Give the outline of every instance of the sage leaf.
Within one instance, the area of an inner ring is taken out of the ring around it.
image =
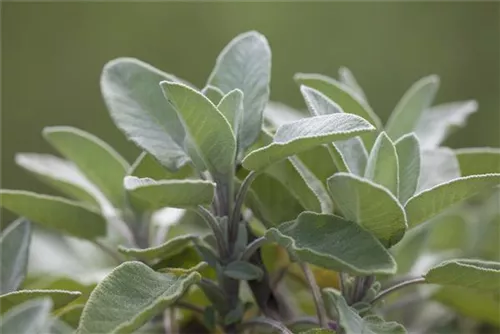
[[[365,178],[372,180],[375,183],[381,185],[389,190],[397,197],[399,190],[399,170],[398,157],[395,146],[385,132],[381,132],[377,138],[368,159],[365,172]]]
[[[264,169],[270,165],[283,159],[314,147],[334,141],[347,139],[354,136],[374,130],[373,126],[363,119],[355,115],[343,114],[333,114],[331,115],[319,116],[307,118],[298,121],[285,124],[278,128],[271,144],[253,151],[245,157],[242,163],[244,167],[250,170],[260,170]]]
[[[128,175],[137,177],[141,178],[148,177],[157,180],[179,179],[183,179],[192,176],[193,172],[192,168],[188,163],[176,171],[170,171],[160,164],[153,156],[148,153],[144,151],[139,156],[128,171]]]
[[[167,274],[158,273],[139,262],[131,261],[122,264],[114,269],[92,292],[84,308],[77,333],[81,334],[88,333],[131,333],[140,327],[155,315],[171,305],[183,295],[191,285],[200,280],[200,274],[194,273],[178,277]]]
[[[265,107],[269,99],[270,89],[269,89],[271,70],[271,50],[265,37],[259,33],[254,31],[250,31],[239,35],[230,42],[221,52],[218,57],[214,68],[208,80],[208,84],[217,87],[226,94],[235,89],[239,89],[244,93],[243,108],[243,116],[241,122],[241,126],[238,132],[238,151],[244,153],[246,149],[252,145],[258,137],[261,130],[262,122],[262,115]]]
[[[421,170],[416,192],[416,194],[433,187],[460,177],[460,167],[454,151],[446,147],[440,147],[438,148],[421,150]]]
[[[161,180],[157,181],[149,178],[139,178],[131,176],[127,176],[124,180],[124,186],[128,193],[134,205],[139,209],[154,211],[166,207],[173,207],[180,208],[195,207],[199,205],[211,204],[214,196],[215,186],[213,182],[201,180],[192,180],[188,179],[182,180]]]
[[[192,243],[196,236],[192,235],[181,235],[173,238],[158,246],[141,249],[142,248],[129,248],[121,246],[118,247],[118,251],[122,254],[135,257],[135,258],[150,261],[157,259],[165,259],[180,253]]]
[[[175,171],[190,161],[183,148],[185,136],[184,128],[172,106],[165,101],[160,87],[158,87],[159,82],[164,80],[181,81],[172,75],[165,73],[142,61],[131,58],[118,58],[107,63],[104,67],[101,77],[101,91],[112,118],[117,127],[134,143],[152,155],[166,167]]]
[[[268,240],[276,242],[302,261],[328,269],[350,273],[354,275],[389,274],[395,272],[396,266],[393,258],[380,242],[376,238],[356,224],[333,215],[304,212],[299,215],[296,220],[284,223],[275,228],[268,229],[265,236]],[[353,244],[358,245],[354,248],[348,246]]]
[[[201,92],[214,104],[217,105],[225,95],[220,89],[214,86],[208,85],[203,88]]]
[[[64,198],[34,193],[33,192],[13,190],[0,190],[0,205],[9,210],[34,222],[49,228],[55,229],[65,234],[80,238],[93,240],[98,237],[105,236],[107,230],[106,219],[91,208],[77,202],[71,201]]]
[[[432,103],[439,87],[439,77],[435,75],[430,75],[432,76],[425,77],[413,84],[400,100],[391,114],[385,128],[389,136],[395,141],[405,134],[410,133],[414,131],[423,113]]]
[[[122,186],[122,181],[129,167],[128,163],[110,146],[100,139],[91,134],[76,128],[62,126],[44,128],[43,132],[44,138],[64,156],[68,159],[74,162],[81,172],[94,184],[100,189],[103,193],[116,207],[121,208],[124,204],[124,192]]]
[[[467,101],[461,101],[442,104],[428,108],[423,113],[414,130],[421,143],[422,147],[427,149],[437,147],[444,142],[447,137],[456,129],[465,126],[468,117],[478,110],[478,103],[472,99]]]
[[[496,262],[466,259],[458,259],[446,261],[430,269],[424,276],[427,283],[446,285],[457,286],[467,288],[472,288],[478,290],[488,291],[494,293],[500,291],[500,263]]]
[[[23,281],[26,275],[26,270],[28,262],[29,249],[31,240],[31,223],[23,218],[21,218],[8,225],[2,233],[0,237],[1,262],[2,268],[0,272],[0,294],[2,295],[17,290]]]
[[[259,280],[263,278],[264,273],[262,269],[248,262],[242,261],[235,261],[228,264],[224,269],[223,273],[227,276],[234,279],[239,280]]]
[[[387,189],[370,181],[370,180],[346,173],[337,173],[327,180],[329,190],[336,208],[340,210],[346,219],[357,223],[377,237],[386,247],[390,247],[396,244],[403,236],[407,228],[405,211],[395,196]]]
[[[0,332],[3,334],[43,334],[46,330],[49,323],[50,315],[52,304],[51,300],[47,298],[42,299],[35,299],[19,305],[8,312],[0,319]]]
[[[242,139],[239,136],[243,119],[243,94],[241,90],[235,89],[224,95],[218,104],[217,107],[220,112],[226,119],[231,126],[232,130],[235,135],[237,143]],[[236,146],[239,147],[239,145]]]
[[[269,101],[264,110],[264,119],[269,127],[275,130],[276,129],[283,124],[299,120],[308,116],[306,114],[287,105],[283,103],[274,101]]]
[[[339,76],[339,79],[341,83],[347,86],[358,95],[362,100],[367,101],[366,95],[351,71],[346,67],[341,67],[338,72]]]
[[[468,198],[473,196],[482,191],[494,187],[500,183],[500,174],[486,174],[482,175],[475,175],[458,178],[426,190],[410,198],[405,205],[405,209],[407,214],[409,227],[414,227],[432,218],[452,206]]]
[[[56,290],[20,290],[4,294],[0,296],[0,307],[1,313],[4,313],[16,306],[33,299],[47,297],[52,300],[53,309],[56,310],[68,304],[78,298],[82,294],[78,291]]]
[[[465,176],[481,174],[496,173],[500,173],[500,148],[491,148],[486,147],[482,148],[464,148],[455,150],[456,157],[460,168],[461,176]]]
[[[402,137],[395,142],[395,146],[398,157],[399,181],[399,187],[398,198],[401,203],[405,203],[411,197],[412,197],[417,189],[418,181],[420,176],[421,162],[421,154],[419,141],[415,134],[411,133]]]

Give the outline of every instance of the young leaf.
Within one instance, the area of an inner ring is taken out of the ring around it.
[[[389,136],[395,141],[405,134],[410,133],[414,131],[425,109],[427,109],[432,103],[439,86],[439,77],[435,75],[430,75],[432,76],[425,77],[414,83],[397,104],[386,124],[386,130]]]
[[[373,126],[363,119],[355,115],[345,114],[335,114],[329,115],[312,117],[282,125],[277,131],[271,144],[253,151],[244,158],[243,162],[243,166],[250,170],[260,170],[264,169],[270,165],[287,157],[326,143],[338,140],[343,140],[374,130]]]
[[[129,167],[128,163],[110,146],[102,140],[91,134],[76,128],[62,126],[60,127],[50,127],[44,128],[43,132],[44,138],[62,154],[68,159],[74,162],[79,169],[92,183],[96,185],[113,204],[119,208],[123,206],[125,197],[122,186],[122,181]]]
[[[31,300],[14,308],[4,315],[0,320],[0,333],[5,334],[34,334],[43,333],[48,328],[46,328],[49,323],[50,315],[52,304],[51,300],[47,298],[39,299]]]
[[[420,173],[421,163],[421,155],[419,141],[417,137],[413,133],[401,137],[399,140],[395,142],[395,146],[398,157],[399,179],[399,189],[398,198],[401,203],[405,203],[409,198],[413,196],[417,188]]]
[[[243,94],[241,90],[235,89],[226,94],[220,101],[217,106],[217,108],[220,112],[227,120],[229,124],[230,124],[237,141],[237,143],[242,140],[241,135],[241,125],[243,118]],[[239,147],[239,145],[236,146]]]
[[[214,104],[204,96],[188,86],[182,84],[162,81],[160,84],[163,90],[165,96],[178,114],[186,130],[186,132],[196,153],[202,160],[207,169],[211,172],[215,179],[224,178],[232,174],[236,151],[236,147],[235,138],[230,125]]]
[[[266,233],[266,238],[288,249],[290,253],[297,257],[301,260],[321,267],[338,271],[343,271],[356,275],[386,274],[395,273],[396,265],[393,258],[380,242],[376,238],[356,224],[333,215],[304,212],[298,216],[296,220],[284,223],[277,227],[269,229]]]
[[[8,190],[0,190],[0,205],[5,208],[36,223],[40,224],[46,227],[55,229],[63,233],[80,238],[93,240],[98,237],[105,236],[107,229],[106,220],[97,212],[92,209],[77,202],[75,202],[59,197],[44,195],[26,191]]]
[[[460,166],[461,176],[465,176],[492,173],[500,173],[500,148],[491,148],[485,147],[483,148],[466,148],[455,150],[456,157]]]
[[[341,83],[348,87],[357,94],[358,94],[361,99],[365,101],[367,101],[367,100],[366,96],[361,87],[358,83],[352,72],[346,67],[341,67],[338,72],[339,75],[339,79]]]
[[[0,296],[0,307],[1,313],[5,313],[10,309],[18,305],[33,299],[45,297],[49,297],[52,301],[54,310],[58,309],[68,304],[78,298],[82,294],[78,291],[54,290],[20,290],[5,294]]]
[[[177,236],[156,247],[152,247],[143,249],[137,248],[129,248],[121,246],[118,247],[118,251],[122,254],[135,257],[135,258],[150,261],[157,259],[165,259],[174,255],[181,253],[185,248],[189,246],[196,237],[195,235],[180,235],[182,236]]]
[[[220,89],[214,86],[208,85],[201,90],[202,94],[206,96],[213,104],[217,105],[225,95]]]
[[[235,261],[228,264],[224,269],[224,275],[237,280],[261,280],[264,274],[262,270],[258,267],[248,262],[242,261]]]
[[[389,190],[397,197],[399,189],[399,170],[398,157],[395,146],[385,132],[381,132],[377,138],[369,156],[365,172],[365,178],[372,180],[375,183],[381,185]]]
[[[416,192],[415,193],[417,194],[425,190],[460,177],[460,168],[456,157],[454,151],[446,147],[440,147],[433,149],[428,149],[421,151],[421,169]]]
[[[257,32],[251,31],[239,35],[230,42],[222,51],[218,57],[214,68],[208,80],[208,84],[215,86],[222,90],[226,94],[235,89],[239,89],[244,93],[243,108],[243,116],[241,122],[241,126],[238,132],[238,151],[242,153],[257,140],[262,127],[262,115],[269,98],[269,87],[271,71],[271,51],[265,37]]]
[[[403,236],[407,228],[406,221],[406,216],[403,208],[399,203],[397,199],[389,190],[366,179],[358,177],[354,175],[345,173],[337,173],[328,179],[328,187],[336,208],[340,210],[346,219],[357,223],[377,237],[386,247],[390,247],[398,242]]]
[[[26,170],[34,174],[38,179],[67,195],[95,206],[99,206],[100,202],[98,198],[102,201],[106,200],[102,194],[78,169],[73,163],[48,154],[24,153],[20,153],[15,155],[15,160],[17,164]]]
[[[468,288],[473,288],[479,290],[489,291],[493,293],[500,291],[500,262],[495,262],[465,259],[459,259],[446,261],[430,269],[424,276],[427,283],[445,285],[458,286]]]
[[[183,150],[185,135],[184,128],[173,108],[166,102],[158,83],[163,80],[180,81],[175,77],[161,71],[148,64],[133,58],[120,58],[109,62],[105,65],[101,77],[101,91],[112,118],[117,127],[124,132],[127,137],[140,147],[151,154],[166,167],[171,170],[177,170],[188,162],[189,158]]]
[[[172,172],[168,170],[157,161],[153,156],[146,152],[142,152],[136,160],[128,171],[128,175],[129,175],[141,178],[148,177],[157,180],[180,179],[187,178],[193,174],[192,168],[188,163],[175,172]]]
[[[157,181],[149,178],[139,178],[131,176],[127,176],[124,180],[124,187],[128,192],[134,205],[139,209],[154,211],[166,207],[174,207],[178,208],[195,207],[198,205],[211,204],[214,196],[215,186],[213,182],[201,180],[161,180]]]
[[[423,113],[414,130],[423,148],[434,148],[439,146],[448,136],[451,132],[457,128],[465,126],[468,117],[478,109],[478,103],[473,100],[466,101],[447,103],[439,105],[426,109]]]
[[[361,333],[366,334],[402,334],[406,333],[405,327],[395,322],[386,322],[378,316],[369,316],[362,318],[354,309],[349,306],[342,295],[337,291],[331,288],[323,289],[324,298],[327,304],[336,309],[338,316],[339,324],[344,330],[344,334],[357,334]]]
[[[132,332],[140,327],[154,316],[172,304],[184,294],[190,286],[200,280],[200,274],[194,273],[178,277],[166,274],[157,273],[142,263],[133,261],[124,263],[116,268],[93,290],[83,311],[77,333],[81,334],[88,333],[127,333]]]
[[[458,178],[446,183],[443,183],[420,193],[410,198],[405,205],[405,209],[407,214],[409,227],[414,227],[426,221],[442,212],[452,206],[484,190],[494,187],[500,183],[500,174],[485,174],[483,175],[476,175]]]
[[[0,294],[5,294],[17,290],[23,281],[26,275],[26,269],[28,262],[29,247],[31,240],[31,223],[21,217],[9,225],[2,233],[0,237],[1,263],[2,269],[0,272]],[[4,309],[0,307],[0,311]]]

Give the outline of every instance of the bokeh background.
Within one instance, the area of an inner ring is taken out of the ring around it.
[[[295,72],[318,72],[336,77],[339,66],[347,66],[352,70],[365,91],[374,110],[385,120],[401,96],[412,83],[423,76],[434,73],[442,77],[436,103],[476,98],[481,109],[469,119],[469,127],[454,134],[446,144],[452,147],[479,146],[500,146],[500,2],[411,2],[407,3],[315,2],[103,2],[39,3],[3,2],[1,18],[1,80],[1,179],[3,188],[25,189],[51,192],[14,164],[14,152],[54,152],[41,137],[41,128],[51,125],[72,125],[93,133],[107,141],[131,162],[140,152],[113,126],[100,96],[99,77],[103,65],[114,57],[127,56],[139,58],[202,87],[207,79],[218,53],[232,37],[247,30],[258,30],[268,37],[273,54],[271,98],[298,108],[304,108],[298,88],[291,78]]]

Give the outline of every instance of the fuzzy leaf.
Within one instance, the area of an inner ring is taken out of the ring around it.
[[[458,286],[466,288],[473,288],[478,290],[489,291],[493,293],[500,291],[500,262],[483,261],[466,259],[458,259],[446,261],[430,269],[424,276],[427,283],[446,285]]]
[[[359,97],[365,101],[367,101],[366,95],[354,76],[352,72],[347,68],[345,67],[341,67],[338,71],[339,77],[339,81],[345,85],[351,88],[355,93],[359,95]]]
[[[264,118],[271,128],[275,129],[284,124],[287,123],[299,120],[303,118],[307,117],[307,115],[287,105],[280,102],[270,101],[266,106],[264,110]]]
[[[409,198],[413,196],[417,188],[420,173],[421,163],[421,157],[419,141],[417,137],[413,134],[409,134],[401,137],[399,140],[395,142],[395,146],[398,157],[399,179],[399,189],[398,198],[401,203],[405,203]]]
[[[477,101],[472,100],[441,104],[427,109],[423,113],[414,130],[423,148],[435,148],[445,141],[445,140],[452,131],[458,128],[465,126],[467,119],[471,114],[477,111],[478,107]]]
[[[460,167],[461,175],[464,176],[492,173],[500,173],[500,148],[486,148],[466,148],[455,150],[456,157]]]
[[[375,183],[381,185],[389,190],[397,197],[399,189],[399,169],[398,158],[395,146],[385,132],[381,132],[374,144],[367,162],[365,173],[365,178],[371,180]]]
[[[236,151],[236,147],[235,138],[230,125],[213,103],[200,93],[189,87],[183,84],[164,81],[160,83],[165,96],[179,116],[186,130],[186,133],[190,140],[192,148],[201,159],[203,163],[216,179],[223,178],[232,173]],[[197,165],[196,159],[192,155],[191,157]],[[200,166],[196,166],[201,170]]]
[[[243,94],[241,90],[235,89],[226,94],[220,101],[217,106],[217,107],[220,112],[226,119],[231,126],[232,129],[237,141],[241,140],[239,133],[241,129],[243,118]],[[236,146],[239,147],[239,145]]]
[[[414,131],[425,109],[427,109],[432,103],[439,86],[439,77],[434,75],[423,78],[414,83],[399,101],[388,120],[386,126],[386,130],[389,136],[395,141],[405,134],[410,133]]]
[[[332,215],[304,212],[298,216],[296,220],[284,223],[277,227],[269,229],[266,233],[266,238],[279,244],[288,249],[290,253],[301,260],[321,267],[338,271],[344,271],[356,275],[367,275],[379,273],[393,274],[397,268],[393,258],[379,241],[369,233],[354,223]]]
[[[307,150],[317,146],[338,140],[343,140],[374,130],[373,126],[363,119],[355,115],[343,114],[328,115],[312,117],[290,123],[285,124],[278,128],[271,144],[253,151],[244,158],[243,162],[243,166],[250,170],[261,170],[276,162],[288,157]]]
[[[405,209],[407,214],[409,227],[414,227],[432,218],[452,206],[484,190],[494,187],[500,183],[500,174],[486,174],[482,175],[476,175],[458,178],[448,182],[436,186],[411,197],[405,205]]]
[[[336,208],[340,210],[346,219],[357,223],[377,237],[386,247],[390,247],[398,242],[403,236],[407,227],[406,222],[406,216],[403,208],[399,203],[396,197],[385,188],[372,182],[367,179],[361,178],[351,174],[343,173],[337,173],[328,179],[328,187]]]
[[[31,300],[14,308],[4,315],[0,320],[0,333],[5,334],[41,334],[45,332],[47,328],[45,327],[49,324],[50,314],[52,303],[50,299],[46,298],[47,299],[41,299]]]
[[[52,300],[54,310],[58,309],[68,304],[79,297],[82,294],[78,291],[54,290],[20,290],[5,294],[0,296],[0,307],[1,313],[5,313],[10,309],[16,306],[25,302],[33,299],[47,297]]]
[[[220,89],[214,86],[208,85],[203,88],[201,92],[214,104],[217,105],[225,95]]]
[[[262,115],[269,98],[269,87],[271,71],[271,51],[265,37],[259,33],[254,31],[250,31],[239,35],[235,38],[223,49],[218,57],[214,68],[208,80],[208,84],[215,86],[222,90],[226,94],[235,89],[239,89],[244,93],[243,108],[243,112],[240,129],[237,133],[238,151],[242,153],[256,141],[260,133],[262,124]]]
[[[82,130],[70,127],[48,127],[43,130],[44,138],[64,156],[75,163],[79,170],[94,184],[100,189],[103,193],[115,206],[119,208],[123,206],[125,197],[122,185],[122,181],[129,167],[128,163],[109,145],[95,136]]]
[[[81,238],[91,240],[101,236],[105,236],[107,229],[106,220],[97,212],[90,208],[79,203],[68,200],[64,198],[34,193],[33,192],[13,190],[0,190],[0,205],[5,208],[36,223],[40,224],[46,227],[56,229],[62,233]]]
[[[242,261],[235,261],[228,264],[224,269],[224,275],[237,280],[259,280],[263,278],[264,272],[258,267],[248,262]]]
[[[446,147],[441,147],[433,149],[425,149],[421,151],[421,169],[416,192],[415,193],[417,194],[425,190],[460,177],[460,167],[454,151]]]
[[[31,226],[30,222],[22,218],[19,218],[5,228],[0,237],[1,264],[2,268],[0,272],[0,294],[2,295],[17,290],[23,281],[26,275],[26,269],[28,262],[29,249],[31,240]],[[0,311],[2,311],[3,307],[0,307]]]
[[[172,304],[184,294],[191,285],[200,280],[200,274],[194,273],[179,277],[155,272],[147,266],[139,262],[125,262],[116,268],[93,290],[83,311],[79,327],[76,332],[80,334],[89,333],[130,333],[137,329],[154,316]]]
[[[161,89],[158,85],[162,80],[179,81],[176,77],[161,71],[148,64],[133,58],[119,58],[106,63],[101,76],[101,90],[112,119],[119,129],[131,140],[137,145],[152,155],[166,167],[172,170],[177,170],[188,162],[189,158],[183,150],[185,135],[184,128],[177,114],[164,98]]]
[[[172,256],[182,252],[197,236],[191,235],[180,235],[182,236],[177,236],[156,247],[152,247],[143,249],[137,248],[129,248],[121,246],[117,247],[119,252],[125,255],[132,256],[138,259],[148,260],[149,261],[157,259],[165,259]]]
[[[178,170],[174,172],[169,171],[156,160],[153,156],[146,152],[143,152],[136,160],[131,167],[127,175],[129,175],[141,178],[148,177],[157,180],[179,179],[183,179],[188,177],[192,175],[193,173],[192,167],[188,164],[185,165]]]

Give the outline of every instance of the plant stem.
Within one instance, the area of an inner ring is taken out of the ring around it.
[[[410,285],[425,283],[425,278],[423,277],[419,277],[406,281],[402,282],[386,289],[378,294],[370,303],[373,305],[374,304],[385,297],[387,295],[395,291]]]
[[[217,244],[218,248],[219,256],[224,257],[227,255],[227,249],[224,240],[225,239],[220,228],[218,223],[216,219],[212,214],[212,213],[205,208],[199,204],[197,211],[202,217],[211,229],[215,237]]]
[[[246,248],[243,253],[242,258],[243,261],[248,261],[253,254],[264,244],[268,241],[265,237],[259,237],[251,242]]]
[[[308,283],[311,290],[316,309],[319,323],[322,328],[327,328],[327,319],[325,307],[321,294],[320,290],[317,284],[313,274],[308,265],[302,262],[299,262],[300,266],[304,273],[306,279]]]
[[[249,327],[254,327],[261,326],[270,327],[280,331],[280,333],[285,334],[293,334],[293,332],[288,329],[285,325],[280,322],[274,320],[269,318],[263,317],[258,317],[260,318],[255,318],[244,322],[240,325],[242,328]]]

